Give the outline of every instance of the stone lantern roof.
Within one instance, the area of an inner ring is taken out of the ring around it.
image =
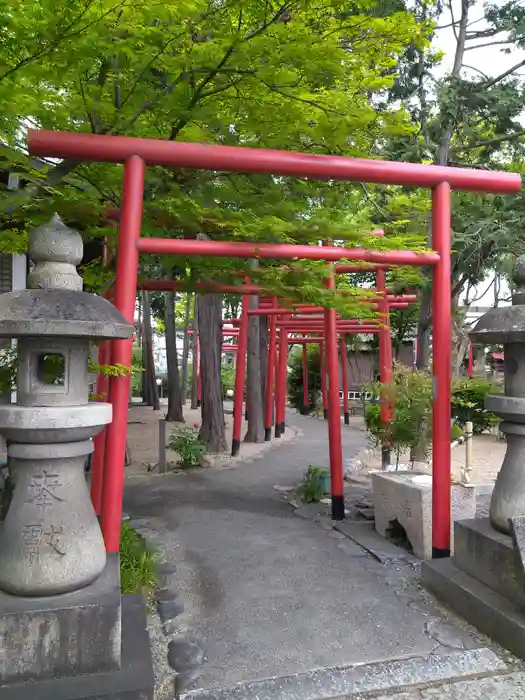
[[[483,345],[525,342],[525,255],[517,258],[513,271],[513,280],[516,286],[516,290],[512,296],[512,306],[498,307],[490,310],[481,317],[469,335],[473,343]]]
[[[35,266],[28,278],[29,289],[2,294],[0,298],[0,336],[13,338],[28,336],[61,337],[88,337],[92,340],[129,338],[133,333],[133,326],[126,322],[114,306],[102,297],[82,291],[82,280],[75,269],[82,259],[82,240],[78,232],[66,227],[57,215],[49,223],[30,232],[29,255]]]

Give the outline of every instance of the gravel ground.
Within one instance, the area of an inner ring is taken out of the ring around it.
[[[155,682],[154,700],[171,700],[174,696],[174,679],[175,673],[170,667],[167,660],[167,644],[168,640],[162,628],[162,624],[157,612],[152,609],[148,615],[148,625],[153,663],[153,667]]]

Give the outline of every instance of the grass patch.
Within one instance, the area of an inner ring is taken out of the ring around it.
[[[124,521],[121,527],[120,562],[121,593],[141,593],[150,601],[158,583],[157,559],[154,553],[148,549],[144,540],[135,530],[128,521]]]

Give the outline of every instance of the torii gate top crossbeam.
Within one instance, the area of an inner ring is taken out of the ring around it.
[[[364,159],[238,147],[115,136],[30,130],[28,137],[29,152],[33,155],[89,161],[123,163],[135,154],[141,157],[147,164],[221,171],[259,173],[327,180],[332,179],[384,184],[432,188],[444,182],[448,182],[452,189],[498,193],[517,193],[521,187],[521,178],[519,174],[512,173]]]

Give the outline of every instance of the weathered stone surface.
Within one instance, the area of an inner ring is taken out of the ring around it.
[[[83,239],[77,231],[64,225],[59,216],[55,214],[49,222],[31,231],[29,235],[29,242],[28,253],[35,266],[28,276],[28,287],[35,289],[42,288],[46,290],[55,289],[69,289],[75,291],[82,291],[83,285],[82,278],[77,274],[76,266],[82,261],[83,253]]]
[[[4,294],[0,308],[0,337],[44,336],[49,337],[83,337],[98,339],[129,338],[133,333],[133,327],[124,320],[122,316],[112,304],[102,297],[87,293],[68,290],[43,290],[27,289]]]
[[[518,573],[516,552],[511,537],[494,529],[487,517],[457,522],[455,526],[455,564],[463,571],[525,609],[525,587],[522,579]]]
[[[113,555],[109,559],[103,574],[92,584],[80,591],[56,596],[24,598],[0,592],[0,684],[96,672],[117,670],[120,665],[121,623],[121,603],[118,555]]]
[[[0,686],[0,697],[4,700],[154,700],[154,682],[151,653],[143,597],[138,594],[122,596],[122,656],[120,669],[98,673],[83,673],[79,675],[17,684]]]
[[[104,569],[106,561],[105,547],[98,522],[90,498],[84,474],[85,457],[94,449],[91,441],[51,445],[13,444],[9,446],[10,464],[16,475],[15,486],[10,507],[0,533],[0,588],[15,595],[28,596],[42,596],[68,592],[81,588],[93,582]]]
[[[373,523],[359,523],[348,521],[335,522],[334,528],[339,531],[359,545],[367,552],[372,555],[375,559],[384,564],[398,561],[403,562],[415,562],[418,560],[406,551],[396,546],[388,540],[378,534],[375,530]]]
[[[515,560],[518,571],[517,578],[523,586],[525,582],[525,517],[511,518],[510,524],[511,534],[515,551]]]
[[[158,603],[163,602],[169,602],[173,600],[177,597],[177,593],[168,588],[164,588],[157,591],[155,596]]]
[[[358,698],[365,694],[371,694],[386,690],[398,690],[413,685],[423,685],[451,679],[459,679],[473,675],[506,670],[506,666],[490,649],[483,648],[474,650],[460,651],[442,655],[437,654],[428,656],[350,666],[323,668],[308,672],[280,678],[271,678],[239,683],[230,688],[197,689],[183,694],[183,700],[245,700],[250,697],[259,700],[318,700],[322,698]]]
[[[70,338],[57,339],[28,337],[20,339],[18,343],[17,404],[24,406],[83,405],[88,403],[89,393],[88,362],[89,343],[84,339]],[[63,382],[46,383],[41,376],[39,363],[49,357],[61,359],[63,364]]]
[[[424,585],[442,601],[485,634],[523,659],[525,659],[525,615],[519,607],[500,594],[458,568],[455,557],[447,559],[437,559],[424,562],[422,568],[422,580]]]
[[[184,611],[184,605],[181,599],[178,596],[171,600],[160,601],[157,607],[159,615],[163,623],[169,620],[171,620],[182,614]]]
[[[415,555],[421,559],[430,559],[432,555],[432,483],[419,483],[413,478],[421,475],[411,471],[392,473],[373,473],[373,498],[376,530],[382,537],[388,537],[393,522],[397,520],[405,530]],[[451,537],[453,543],[453,521],[461,519],[475,517],[476,507],[476,490],[453,484],[451,491],[452,520],[451,525]]]
[[[189,641],[182,637],[179,637],[170,641],[168,645],[168,662],[173,669],[179,672],[183,672],[198,669],[202,664],[204,660],[204,654],[201,648],[193,642]]]
[[[510,519],[525,515],[525,470],[523,466],[525,462],[525,426],[518,423],[502,422],[499,429],[505,434],[507,445],[505,457],[501,468],[498,474],[492,495],[490,506],[490,518],[493,526],[502,532],[511,535]]]
[[[0,404],[0,429],[5,437],[12,442],[41,444],[46,443],[59,443],[85,440],[98,434],[103,426],[111,422],[112,416],[112,408],[111,404],[100,402],[92,402],[81,406],[58,407],[20,406],[13,404],[6,406]]]
[[[198,681],[202,674],[200,669],[193,669],[177,674],[175,681],[176,694],[179,694],[188,691]]]

